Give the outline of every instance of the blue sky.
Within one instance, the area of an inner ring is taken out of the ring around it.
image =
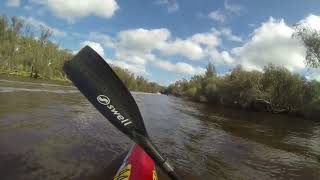
[[[89,45],[95,49],[109,62],[128,69],[137,74],[142,75],[148,79],[166,85],[178,79],[189,78],[193,75],[203,73],[205,67],[208,62],[213,62],[217,69],[218,73],[222,75],[230,71],[235,65],[240,64],[247,70],[260,70],[269,63],[279,64],[288,68],[293,72],[301,73],[311,79],[320,79],[320,70],[306,68],[303,62],[305,54],[305,49],[299,41],[291,38],[293,31],[292,25],[300,22],[320,31],[320,2],[316,0],[299,1],[295,0],[271,0],[267,1],[245,0],[201,0],[197,1],[167,0],[142,0],[138,1],[110,0],[7,0],[0,3],[1,12],[9,16],[18,16],[33,27],[35,31],[41,26],[45,26],[53,31],[52,41],[56,42],[63,48],[69,49],[73,52],[77,52],[82,46]]]

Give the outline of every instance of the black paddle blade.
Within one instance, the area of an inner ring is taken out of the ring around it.
[[[146,137],[148,136],[143,120],[137,105],[134,99],[129,91],[112,69],[101,56],[88,46],[86,46],[71,60],[66,62],[64,66],[64,70],[69,78],[74,84],[86,97],[95,107],[98,111],[120,130],[132,138],[132,132],[138,133]]]

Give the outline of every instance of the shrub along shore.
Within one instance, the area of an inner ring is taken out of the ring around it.
[[[220,105],[228,107],[239,108],[246,110],[257,111],[262,111],[266,112],[287,114],[299,116],[307,118],[320,119],[320,83],[314,80],[310,81],[298,74],[292,74],[290,71],[283,67],[270,64],[264,68],[263,72],[255,71],[245,71],[241,66],[237,66],[228,74],[222,77],[217,76],[215,69],[212,63],[208,63],[205,75],[195,75],[189,80],[185,79],[177,81],[173,84],[169,85],[163,92],[165,94],[171,94],[175,96],[187,98],[194,101]]]

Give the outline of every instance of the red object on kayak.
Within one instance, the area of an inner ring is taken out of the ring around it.
[[[144,151],[139,145],[135,144],[131,149],[128,154],[126,158],[124,160],[115,177],[114,176],[114,180],[157,180],[157,176],[154,161],[150,158],[148,154],[144,152]]]

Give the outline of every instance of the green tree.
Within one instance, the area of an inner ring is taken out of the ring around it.
[[[216,70],[214,65],[210,62],[209,62],[206,68],[205,76],[206,78],[210,78],[214,76],[216,76]]]
[[[236,68],[232,70],[231,74],[225,78],[225,83],[223,83],[224,88],[223,86],[222,88],[225,93],[223,93],[224,100],[228,102],[229,103],[234,103],[232,104],[238,105],[244,108],[249,108],[252,104],[254,102],[258,99],[264,98],[264,94],[261,90],[261,85],[262,73],[257,71],[247,71],[243,70],[241,66],[237,66]]]
[[[270,65],[264,68],[264,76],[262,81],[263,87],[268,94],[271,102],[274,107],[278,109],[285,109],[288,111],[295,111],[302,108],[303,104],[304,86],[304,82],[300,75],[296,74],[292,75],[286,68],[282,67],[277,67],[273,65]]]
[[[315,30],[311,28],[300,24],[296,26],[294,35],[293,36],[293,37],[301,40],[305,46],[307,50],[306,55],[306,64],[311,67],[319,67],[320,65],[320,35],[319,31]]]

